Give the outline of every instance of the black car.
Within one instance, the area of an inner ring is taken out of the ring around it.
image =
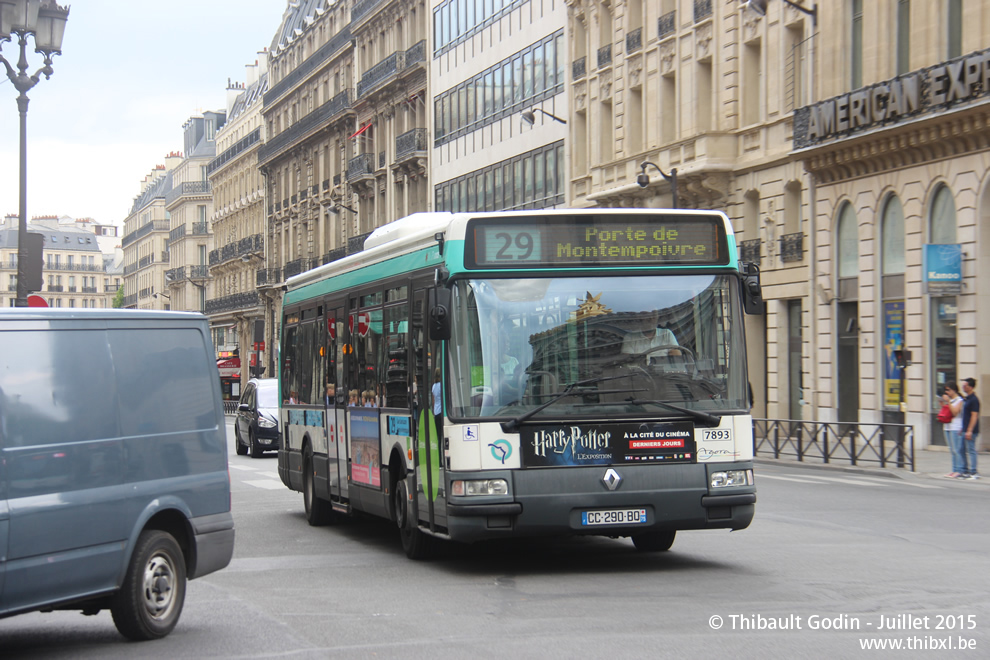
[[[277,451],[279,446],[278,401],[278,379],[251,379],[243,391],[239,402],[235,426],[235,442],[237,455],[249,454],[254,458],[260,457],[266,451]]]

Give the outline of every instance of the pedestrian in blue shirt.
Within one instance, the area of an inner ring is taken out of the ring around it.
[[[962,386],[965,397],[963,404],[963,430],[964,436],[963,459],[963,472],[966,479],[974,480],[979,478],[977,471],[977,456],[976,447],[979,430],[979,422],[980,402],[975,392],[976,382],[975,378],[965,378]]]

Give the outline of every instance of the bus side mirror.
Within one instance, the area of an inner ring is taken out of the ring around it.
[[[449,340],[451,336],[450,314],[452,299],[452,290],[441,287],[430,289],[428,300],[429,318],[428,325],[430,340]]]
[[[765,304],[762,295],[762,290],[760,280],[760,272],[759,268],[756,264],[748,262],[740,262],[740,269],[742,276],[740,281],[743,300],[744,309],[747,314],[760,315],[765,314]]]

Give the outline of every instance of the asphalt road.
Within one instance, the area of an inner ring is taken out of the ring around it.
[[[0,621],[0,655],[4,658],[376,658],[777,658],[857,658],[877,655],[923,657],[990,657],[990,490],[961,482],[896,478],[787,465],[759,465],[757,518],[747,531],[682,532],[669,553],[638,554],[627,539],[572,539],[511,542],[451,549],[443,559],[414,563],[404,556],[395,529],[385,521],[353,520],[334,527],[310,528],[302,515],[302,495],[284,489],[277,477],[275,456],[254,460],[231,453],[231,475],[237,539],[234,561],[227,569],[190,583],[182,619],[170,637],[153,643],[128,643],[116,633],[108,612],[91,618],[68,612],[29,614]],[[901,643],[903,651],[863,650],[863,643]]]

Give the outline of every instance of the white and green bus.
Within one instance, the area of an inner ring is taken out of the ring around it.
[[[678,530],[746,528],[754,516],[753,442],[744,335],[744,313],[762,313],[758,269],[739,262],[731,222],[720,212],[642,209],[572,209],[473,214],[421,213],[374,230],[361,251],[289,279],[284,299],[280,349],[281,441],[278,470],[284,484],[303,493],[307,520],[316,526],[359,511],[395,521],[405,550],[412,559],[431,555],[438,539],[470,542],[509,537],[571,535],[630,537],[639,550],[667,550]]]

